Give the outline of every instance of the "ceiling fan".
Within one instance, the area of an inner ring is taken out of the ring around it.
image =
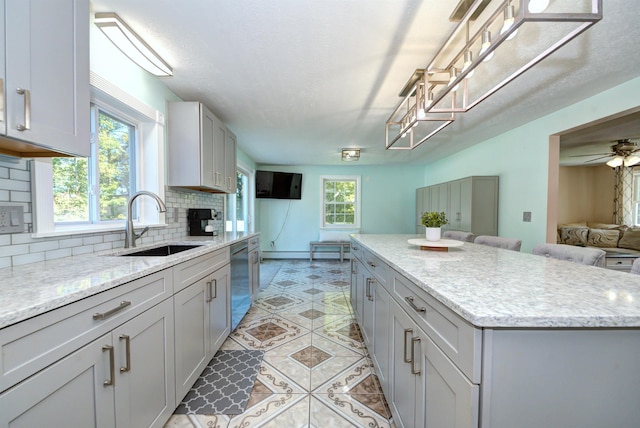
[[[596,153],[572,156],[572,157],[591,156],[601,156],[597,158],[588,160],[584,163],[596,162],[595,161],[609,157],[613,157],[605,164],[613,168],[623,165],[629,167],[640,163],[640,156],[636,155],[636,152],[640,151],[638,144],[630,139],[622,139],[614,141],[616,142],[611,147],[611,152],[605,153]]]

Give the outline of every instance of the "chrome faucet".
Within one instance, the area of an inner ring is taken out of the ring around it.
[[[158,205],[159,212],[166,212],[166,208],[165,204],[157,194],[147,191],[139,191],[130,197],[128,201],[127,212],[127,220],[125,232],[125,248],[136,247],[135,241],[148,231],[148,226],[143,229],[141,233],[135,234],[132,216],[132,206],[135,199],[140,196],[145,195],[149,196],[155,199]]]

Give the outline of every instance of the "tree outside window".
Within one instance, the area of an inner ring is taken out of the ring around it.
[[[92,156],[88,158],[53,158],[54,218],[55,223],[83,222],[94,223],[109,221],[120,221],[126,219],[127,203],[129,196],[135,188],[135,155],[136,129],[134,125],[105,112],[94,106],[92,110],[94,119],[92,123],[92,134],[97,137],[92,146]]]

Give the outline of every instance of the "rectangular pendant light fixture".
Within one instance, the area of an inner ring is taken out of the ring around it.
[[[463,0],[465,7],[454,14],[460,21],[420,76],[413,74],[409,82],[413,82],[414,93],[405,86],[401,94],[403,99],[386,123],[386,148],[413,149],[443,129],[455,119],[455,114],[465,113],[518,77],[602,19],[602,0],[505,0],[496,2],[496,7],[484,0]],[[411,136],[408,144],[398,143]],[[416,136],[418,129],[425,129]],[[574,66],[568,61],[567,67]]]
[[[360,149],[342,149],[341,154],[341,160],[344,161],[358,161],[360,157]]]
[[[117,47],[130,59],[135,63],[153,75],[161,77],[173,75],[173,69],[162,58],[115,13],[95,13],[95,23],[110,40]]]

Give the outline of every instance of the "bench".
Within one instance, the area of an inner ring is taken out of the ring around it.
[[[311,241],[309,245],[309,258],[311,263],[313,260],[313,256],[314,248],[319,246],[336,247],[340,247],[340,261],[343,262],[344,258],[344,250],[345,248],[349,249],[350,245],[350,241]]]

